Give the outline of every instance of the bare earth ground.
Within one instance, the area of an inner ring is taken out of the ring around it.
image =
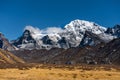
[[[21,70],[21,69],[14,68],[4,69],[0,69],[0,80],[120,80],[120,71],[113,68],[109,69],[111,70],[106,70],[101,67],[99,69],[95,68],[92,70],[86,70],[76,67],[74,69],[68,68],[57,68],[53,67],[49,68],[50,67],[45,68],[39,67],[40,68],[36,67],[32,67],[34,68],[25,69]]]

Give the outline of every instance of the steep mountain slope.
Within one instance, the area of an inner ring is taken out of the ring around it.
[[[29,30],[25,30],[22,36],[16,40],[15,40],[11,42],[15,42],[12,44],[18,47],[19,48],[23,48],[27,49],[31,48],[29,49],[34,49],[36,44],[36,42],[31,35],[30,31]]]
[[[98,53],[96,55],[97,57],[95,58],[99,59],[99,62],[110,63],[119,64],[120,66],[120,38],[116,39],[115,39],[105,45],[103,46],[105,47],[101,47],[98,51],[99,52],[95,52]]]
[[[97,37],[99,36],[95,34],[88,31],[85,31],[84,37],[83,38],[80,44],[81,47],[84,46],[90,45],[91,46],[99,44],[102,42],[104,42],[102,43],[106,42],[99,37]]]
[[[8,51],[15,50],[16,49],[13,45],[9,43],[8,38],[7,40],[1,32],[0,35],[0,48],[1,48],[5,50],[10,50]]]
[[[47,64],[45,63],[52,64],[84,64],[82,63],[87,64],[85,63],[89,64],[93,63],[91,64],[95,64],[98,62],[96,61],[95,60],[95,54],[97,53],[95,53],[97,49],[95,49],[91,47],[87,46],[89,47],[79,48],[74,48],[64,49],[58,48],[54,48],[50,50],[43,49],[39,50],[27,50],[13,51],[14,54],[19,57],[23,59],[27,62],[32,63],[42,63]]]
[[[46,64],[44,63],[53,64],[73,64],[71,65],[80,64],[116,64],[120,65],[120,40],[119,38],[114,40],[113,40],[106,44],[105,43],[101,43],[98,45],[92,46],[94,47],[90,46],[87,46],[79,48],[71,48],[67,49],[55,48],[48,50],[44,49],[38,50],[25,50],[13,51],[14,54],[19,57],[23,59],[27,62],[34,63],[32,62],[37,63],[42,63]]]
[[[102,42],[106,43],[114,39],[115,38],[120,37],[118,36],[116,37],[115,35],[119,35],[117,33],[114,35],[109,34],[108,33],[108,29],[105,28],[93,22],[86,21],[82,20],[75,20],[73,21],[72,21],[63,28],[65,29],[55,28],[53,29],[49,28],[49,31],[45,30],[39,30],[38,28],[28,27],[25,28],[23,35],[16,40],[13,40],[12,43],[14,45],[18,48],[21,49],[45,49],[58,48],[62,48],[67,49],[72,47],[87,46],[87,45],[94,46]]]
[[[0,65],[5,64],[14,64],[23,63],[25,62],[21,59],[17,57],[11,53],[7,51],[5,51],[1,49],[0,50]]]

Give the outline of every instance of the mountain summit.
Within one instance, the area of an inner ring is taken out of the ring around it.
[[[65,26],[65,29],[69,31],[72,31],[76,33],[77,31],[82,32],[88,31],[93,33],[98,34],[102,33],[106,31],[106,28],[99,25],[93,22],[85,21],[86,20],[81,20],[77,19],[77,20],[72,21],[68,24]]]

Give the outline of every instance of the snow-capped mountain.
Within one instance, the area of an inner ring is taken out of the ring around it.
[[[111,41],[113,39],[119,37],[118,35],[120,28],[116,27],[114,29],[114,34],[110,32],[111,30],[109,32],[109,27],[108,29],[97,24],[96,23],[83,20],[77,20],[79,19],[73,21],[72,20],[69,24],[65,25],[64,29],[59,28],[55,27],[50,27],[46,29],[42,30],[41,30],[37,28],[35,28],[31,26],[27,26],[24,30],[24,31],[23,35],[16,40],[13,40],[12,43],[14,45],[18,48],[21,49],[50,49],[55,47],[60,48],[65,48],[65,49],[73,47],[86,46],[88,45],[93,46],[98,44],[102,42],[106,43],[107,42]],[[116,36],[117,34],[117,37]]]
[[[79,19],[72,21],[68,24],[65,26],[65,32],[63,32],[61,36],[64,36],[67,40],[68,44],[69,42],[69,47],[76,47],[80,45],[82,40],[83,40],[83,39],[85,35],[86,31],[90,33],[97,34],[95,35],[103,34],[106,30],[107,29],[103,27],[98,25],[99,24],[97,24],[93,22],[86,21],[82,20],[77,20]],[[85,41],[87,46],[88,45],[90,44],[88,43],[86,42],[90,42],[89,41],[90,38],[87,39],[87,37]],[[92,39],[91,40],[94,42]],[[98,35],[97,37],[99,37]]]

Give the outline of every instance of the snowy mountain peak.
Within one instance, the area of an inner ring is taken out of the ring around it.
[[[93,22],[91,22],[83,20],[75,19],[77,20],[72,21],[68,24],[65,26],[65,29],[69,31],[74,31],[72,32],[81,31],[82,32],[89,31],[93,33],[98,34],[102,33],[107,30],[106,29],[106,28],[99,25]]]

